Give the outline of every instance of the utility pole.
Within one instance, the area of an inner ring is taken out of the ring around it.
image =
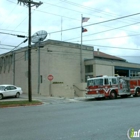
[[[40,43],[39,41],[38,50],[38,95],[40,92]]]
[[[40,2],[35,2],[31,0],[18,0],[18,2],[19,4],[24,3],[22,4],[28,6],[29,10],[29,17],[28,21],[29,19],[28,32],[28,97],[30,103],[32,100],[32,86],[31,82],[32,84],[31,79],[31,7],[36,6],[36,8],[40,6],[40,5],[44,3]]]

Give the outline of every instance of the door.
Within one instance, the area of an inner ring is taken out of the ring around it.
[[[4,89],[4,93],[3,93],[5,97],[10,96],[11,96],[10,90],[10,86],[8,86]]]
[[[17,88],[14,86],[10,86],[10,96],[15,96],[17,91]]]

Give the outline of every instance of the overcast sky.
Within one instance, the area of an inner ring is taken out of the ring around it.
[[[93,46],[95,51],[98,48],[103,52],[108,54],[117,56],[125,59],[130,62],[140,63],[140,31],[140,14],[134,15],[132,14],[140,13],[139,9],[140,1],[138,0],[75,0],[50,0],[52,1],[45,0],[41,0],[42,4],[37,8],[32,6],[32,35],[36,32],[42,30],[47,31],[48,35],[46,39],[60,40],[75,43],[81,43],[81,16],[90,18],[88,21],[83,23],[83,27],[89,31],[83,33],[83,44]],[[4,45],[18,46],[24,39],[13,35],[7,35],[10,34],[15,34],[24,35],[28,36],[28,7],[22,4],[17,4],[18,0],[0,0],[0,54],[10,51],[13,48]],[[108,22],[100,23],[100,22],[125,16],[132,15],[126,18],[119,19]],[[28,43],[20,45],[20,47],[24,47]],[[62,31],[67,29],[71,29],[72,30]],[[2,34],[6,32],[8,34]],[[40,1],[34,0],[36,2]]]

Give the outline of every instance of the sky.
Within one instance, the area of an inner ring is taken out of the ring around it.
[[[45,40],[50,39],[75,43],[81,44],[81,17],[86,17],[90,18],[87,22],[83,22],[82,26],[87,29],[87,32],[82,33],[82,44],[86,45],[93,46],[95,51],[98,49],[102,52],[119,57],[126,59],[129,62],[136,63],[140,63],[140,26],[140,13],[139,9],[140,1],[138,0],[75,0],[50,0],[52,1],[45,0],[41,0],[42,4],[37,8],[34,6],[32,7],[31,32],[32,35],[41,30],[45,30],[48,34]],[[17,37],[16,35],[23,35],[28,36],[28,7],[22,3],[18,3],[18,0],[0,0],[0,55],[7,52],[18,46],[18,48],[27,46],[27,43],[21,43],[26,39]],[[125,18],[120,18],[120,17],[128,16]],[[40,1],[34,0],[36,2]]]

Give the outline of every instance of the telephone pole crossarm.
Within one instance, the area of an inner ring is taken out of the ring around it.
[[[40,5],[44,3],[40,1],[41,2],[36,2],[29,0],[18,0],[18,4],[22,5],[20,4],[23,3],[25,5],[29,6],[29,3],[32,4],[31,7],[36,6],[36,8],[40,6]]]

